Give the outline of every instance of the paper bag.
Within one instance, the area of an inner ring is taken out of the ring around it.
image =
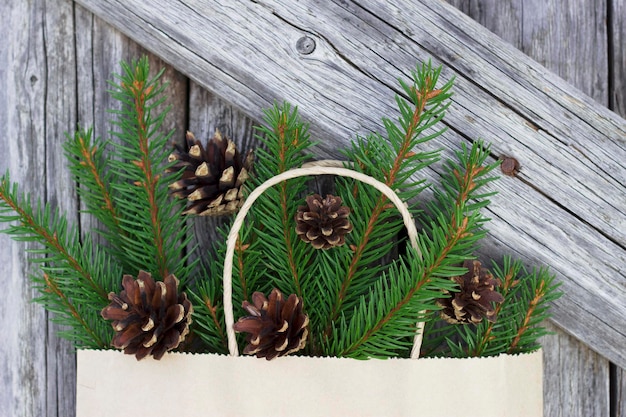
[[[440,417],[464,416],[469,417],[534,417],[543,416],[542,356],[540,351],[530,354],[468,359],[413,359],[364,360],[305,357],[284,357],[269,361],[248,357],[236,357],[207,354],[167,353],[160,362],[149,358],[141,361],[117,351],[79,350],[78,355],[77,398],[77,417],[143,416],[158,417],[203,417],[216,416],[267,417],[398,416]]]

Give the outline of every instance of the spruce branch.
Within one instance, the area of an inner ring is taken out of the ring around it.
[[[77,346],[102,348],[107,346],[106,341],[110,339],[111,329],[103,323],[99,316],[100,309],[108,303],[107,294],[115,287],[110,277],[120,272],[102,252],[92,249],[88,235],[82,244],[76,227],[69,227],[66,219],[48,205],[38,205],[33,207],[30,197],[19,192],[17,184],[11,182],[8,172],[0,180],[0,222],[15,223],[2,231],[18,241],[31,241],[39,244],[41,248],[28,250],[30,254],[42,256],[28,260],[40,265],[43,277],[31,276],[31,280],[35,283],[40,294],[35,300],[56,314],[54,321],[69,327],[69,331],[59,332]]]
[[[438,195],[444,209],[450,208],[448,212],[433,205],[433,209],[437,214],[436,221],[430,227],[431,237],[424,233],[420,235],[420,251],[423,255],[423,259],[411,272],[415,278],[414,284],[396,301],[396,305],[377,319],[375,326],[368,329],[361,326],[365,333],[339,355],[359,351],[360,346],[366,344],[370,338],[375,338],[386,325],[398,319],[396,315],[401,313],[417,299],[423,301],[422,290],[431,295],[433,282],[438,281],[438,288],[444,288],[438,278],[454,276],[458,271],[458,261],[470,257],[475,243],[485,233],[477,231],[484,219],[478,210],[487,202],[481,201],[469,205],[469,200],[473,198],[483,198],[491,194],[478,194],[478,189],[493,179],[485,176],[494,166],[483,166],[488,154],[488,149],[483,149],[482,143],[476,143],[469,152],[465,147],[457,154],[458,162],[449,161],[447,172],[443,177],[443,183],[447,184]],[[414,322],[422,320],[429,310],[438,308],[423,302],[422,310],[410,309],[414,312],[413,333],[415,330]],[[375,298],[368,304],[375,305],[382,302],[382,298]],[[342,333],[335,330],[332,335],[336,336]]]
[[[79,240],[75,228],[68,231],[66,219],[57,212],[52,213],[51,208],[47,205],[33,209],[29,196],[25,196],[19,193],[17,184],[10,181],[8,171],[0,180],[0,221],[5,222],[17,221],[18,225],[11,226],[1,232],[11,235],[15,240],[32,241],[38,242],[50,253],[50,257],[62,262],[68,271],[75,271],[75,275],[79,276],[89,287],[92,291],[106,301],[108,292],[97,282],[82,263],[71,253],[76,251],[71,249],[70,244],[79,245]],[[5,215],[1,213],[12,212],[16,215]]]
[[[247,240],[241,237],[240,249],[252,245],[251,250],[247,249],[240,259],[245,264],[260,253],[274,253],[271,257],[262,261],[270,271],[268,278],[272,285],[287,294],[294,293],[301,297],[303,293],[302,282],[306,266],[296,261],[302,259],[303,253],[293,226],[293,220],[299,201],[293,197],[301,195],[306,189],[306,179],[299,178],[278,184],[277,189],[270,189],[259,199],[251,213],[252,218],[262,218],[264,223],[253,232]],[[266,126],[259,129],[263,136],[258,136],[266,147],[257,151],[257,160],[253,184],[257,185],[274,176],[293,168],[299,167],[310,158],[309,150],[312,145],[308,133],[308,126],[301,121],[297,109],[286,103],[281,106],[276,104],[265,113]],[[251,261],[258,264],[259,260],[252,259]]]
[[[120,214],[115,202],[111,185],[116,182],[115,174],[108,169],[106,153],[107,143],[98,138],[93,139],[93,132],[91,128],[86,130],[80,129],[72,136],[67,135],[67,140],[63,145],[66,157],[69,163],[69,168],[77,184],[79,183],[78,194],[87,207],[86,211],[100,221],[103,228],[97,231],[110,242],[109,249],[114,252],[122,246],[121,238],[126,234],[120,224]],[[114,253],[115,257],[120,257],[120,253]]]
[[[159,133],[169,108],[160,112],[157,108],[165,101],[164,86],[158,83],[163,71],[150,78],[148,61],[145,57],[138,61],[122,64],[122,73],[110,81],[112,97],[122,103],[122,110],[112,112],[120,117],[113,123],[120,130],[112,133],[119,139],[119,143],[112,143],[113,152],[118,157],[110,160],[110,169],[119,180],[113,184],[112,194],[119,214],[119,227],[123,230],[119,254],[126,269],[133,271],[148,270],[163,278],[173,272],[184,284],[194,266],[194,262],[188,263],[189,255],[183,250],[191,240],[190,225],[182,220],[183,205],[168,196],[168,185],[178,179],[181,173],[165,173],[170,165],[164,165],[168,155],[168,142],[173,132],[165,134]]]
[[[57,310],[57,313],[64,314],[67,318],[71,317],[77,323],[71,327],[81,327],[89,337],[85,341],[83,338],[83,345],[98,348],[105,348],[108,344],[94,330],[86,321],[75,305],[71,302],[63,291],[59,287],[55,281],[44,271],[43,278],[46,288],[42,291],[48,292],[56,296],[58,303],[62,308]],[[55,310],[51,308],[53,304],[47,297],[40,297],[39,301],[47,305],[49,310]],[[77,340],[82,339],[79,332],[75,332],[71,337]],[[66,324],[68,320],[61,322]]]
[[[202,264],[199,269],[200,275],[207,278],[198,282],[197,287],[190,291],[194,307],[192,331],[202,339],[210,352],[221,353],[228,353],[228,348],[227,339],[224,326],[224,315],[223,306],[220,300],[222,300],[222,288],[220,280],[210,279],[215,276],[218,265],[211,263],[208,269]]]
[[[413,81],[412,86],[400,81],[410,104],[399,97],[396,98],[401,114],[398,125],[388,119],[383,120],[391,147],[384,144],[379,135],[371,135],[366,144],[362,138],[357,140],[347,155],[356,162],[356,167],[365,168],[364,172],[382,181],[387,185],[400,191],[406,186],[411,189],[412,193],[401,195],[408,202],[423,189],[415,184],[407,184],[410,177],[418,170],[430,165],[437,160],[437,152],[414,152],[417,146],[442,134],[443,130],[427,135],[422,134],[440,121],[449,104],[447,101],[450,96],[451,80],[439,89],[436,88],[441,68],[433,69],[431,63],[426,63],[412,72]],[[377,199],[362,232],[353,248],[353,255],[339,291],[336,296],[324,335],[330,336],[333,324],[342,313],[351,309],[362,293],[358,288],[367,288],[360,281],[369,281],[369,274],[359,275],[367,261],[380,256],[381,248],[377,247],[379,242],[390,242],[390,240],[378,239],[376,235],[383,224],[389,229],[402,228],[401,223],[396,220],[394,224],[388,213],[390,207],[385,196],[381,194]],[[360,186],[353,186],[352,196],[363,198],[368,192]]]
[[[538,339],[549,332],[541,324],[548,316],[549,303],[560,297],[560,293],[552,275],[544,268],[528,273],[519,260],[514,261],[508,256],[504,258],[502,269],[493,262],[493,275],[502,282],[499,292],[504,296],[504,301],[496,306],[497,322],[483,322],[476,325],[446,325],[453,333],[448,333],[447,346],[451,355],[457,357],[480,356],[493,356],[506,353],[510,354],[525,353],[533,351],[539,348]]]
[[[531,321],[537,310],[543,298],[546,296],[548,289],[546,285],[546,281],[541,280],[539,284],[539,288],[535,289],[533,298],[529,302],[527,311],[522,321],[521,325],[518,329],[516,334],[508,349],[507,353],[511,353],[516,352],[519,348],[518,346],[523,337],[528,331],[531,325]]]
[[[511,291],[514,287],[520,284],[519,279],[516,279],[521,267],[521,263],[517,262],[511,263],[508,256],[504,261],[504,266],[501,271],[505,273],[500,275],[501,287],[499,287],[499,291],[505,298]],[[492,333],[497,322],[489,322],[483,332],[476,332],[480,335],[482,333],[478,340],[472,353],[473,356],[481,356],[489,343],[493,341],[495,338]],[[500,316],[504,303],[499,303],[495,309],[495,315],[496,317]]]

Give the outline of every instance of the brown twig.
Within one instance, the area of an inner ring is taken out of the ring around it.
[[[535,310],[541,301],[544,297],[546,292],[546,283],[543,279],[539,286],[540,287],[535,290],[535,294],[529,305],[521,327],[518,329],[517,333],[510,346],[507,353],[512,353],[516,350],[517,345],[526,331],[530,328],[529,324]]]
[[[223,329],[220,321],[217,315],[217,305],[213,305],[212,300],[208,297],[204,297],[204,303],[209,311],[212,320],[218,332],[224,346],[227,346],[227,341],[226,336]]]
[[[80,153],[83,159],[78,163],[90,172],[98,188],[98,190],[104,202],[104,207],[109,214],[118,229],[119,234],[124,232],[119,227],[119,216],[116,209],[109,191],[98,171],[94,157],[97,150],[97,146],[91,147],[93,148],[88,147],[82,135],[79,137]]]
[[[159,177],[154,171],[150,157],[148,128],[145,118],[145,110],[146,102],[153,89],[152,85],[146,86],[144,81],[134,80],[131,86],[122,83],[121,87],[129,92],[133,96],[136,115],[136,121],[138,128],[138,136],[141,159],[132,163],[142,170],[144,177],[143,181],[139,181],[137,185],[142,187],[146,193],[148,201],[148,209],[153,228],[154,245],[156,250],[156,257],[158,272],[162,277],[166,277],[169,273],[165,248],[166,244],[163,235],[159,213],[159,207],[157,199],[157,188]]]
[[[293,243],[291,237],[291,220],[288,211],[288,201],[293,197],[288,195],[287,190],[287,181],[281,183],[280,188],[280,202],[282,213],[282,226],[289,267],[293,277],[296,289],[296,294],[302,298],[302,291],[298,271],[293,252]],[[288,122],[286,113],[284,113],[277,127],[277,132],[280,143],[279,162],[279,173],[286,171],[288,167],[286,156],[288,146],[297,146],[299,138],[297,129],[295,133],[295,137],[289,145],[286,140],[286,130]]]

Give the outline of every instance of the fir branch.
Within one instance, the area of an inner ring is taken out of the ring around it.
[[[173,133],[161,134],[160,130],[168,110],[156,111],[165,99],[164,91],[165,86],[158,83],[163,71],[150,79],[148,61],[145,57],[129,64],[122,63],[122,74],[114,76],[114,81],[110,82],[112,97],[122,103],[122,110],[112,112],[120,116],[113,124],[120,128],[120,132],[112,132],[121,142],[112,144],[115,157],[110,162],[110,168],[119,180],[113,184],[113,195],[120,219],[120,227],[124,233],[120,238],[120,260],[130,271],[146,270],[162,278],[173,272],[184,283],[195,266],[194,262],[188,263],[190,253],[184,250],[191,241],[190,224],[184,221],[182,204],[169,196],[168,185],[179,177],[180,173],[165,173],[169,165],[163,165],[169,153],[168,141]]]
[[[293,277],[295,288],[295,294],[301,297],[302,295],[299,272],[294,259],[292,235],[291,230],[291,222],[293,214],[289,212],[289,202],[292,196],[288,194],[287,180],[280,184],[280,201],[283,236],[287,253],[287,257],[290,270]],[[279,123],[275,127],[275,133],[278,139],[279,149],[279,171],[275,174],[279,174],[287,170],[288,165],[287,156],[287,148],[291,146],[298,146],[300,133],[300,129],[289,129],[287,116],[287,112],[283,112],[279,118]]]
[[[209,347],[211,352],[216,352],[225,353],[227,350],[227,341],[223,326],[223,315],[222,306],[203,293],[201,296],[191,293],[198,311],[194,312],[195,321],[201,329],[195,329],[194,333],[198,334]]]
[[[119,226],[118,214],[113,202],[109,185],[113,181],[105,175],[105,165],[103,155],[103,148],[106,145],[97,139],[92,145],[91,140],[93,134],[91,127],[89,130],[80,130],[75,133],[73,138],[68,136],[68,141],[63,144],[67,158],[70,163],[70,169],[74,175],[76,182],[82,185],[79,189],[79,194],[83,197],[88,196],[87,201],[93,214],[98,213],[100,209],[104,210],[105,215],[100,220],[109,225],[115,225]],[[90,187],[85,185],[90,183]]]
[[[82,244],[76,227],[68,227],[66,219],[48,205],[39,205],[33,209],[30,198],[19,193],[17,184],[11,183],[8,172],[0,181],[0,222],[17,222],[3,231],[15,240],[37,242],[42,248],[26,250],[31,254],[42,256],[29,258],[29,262],[38,263],[43,275],[42,279],[34,275],[30,277],[41,295],[34,299],[48,310],[57,314],[51,320],[70,327],[69,331],[59,331],[60,335],[70,340],[78,347],[104,348],[111,336],[111,329],[100,317],[99,312],[108,302],[108,292],[118,288],[117,278],[122,274],[104,253],[92,247],[89,235],[85,236],[85,240]]]
[[[43,274],[45,284],[48,291],[56,296],[61,304],[65,309],[62,313],[68,314],[79,324],[72,327],[82,327],[82,328],[90,338],[96,348],[104,348],[108,345],[101,338],[87,323],[74,305],[63,292],[52,278],[45,272]]]
[[[107,144],[98,137],[92,143],[93,133],[92,128],[85,130],[78,130],[73,137],[67,136],[67,140],[63,145],[66,157],[69,163],[69,168],[75,180],[80,185],[77,189],[79,196],[83,201],[87,208],[86,212],[92,215],[102,223],[105,228],[97,231],[110,242],[110,249],[114,252],[122,245],[121,238],[125,233],[120,224],[120,214],[115,204],[111,186],[116,180],[112,172],[107,169],[107,159],[104,153]]]
[[[547,269],[543,269],[527,273],[519,260],[513,261],[508,256],[504,258],[503,267],[493,264],[493,275],[503,282],[500,291],[504,297],[504,301],[496,307],[497,319],[496,323],[482,322],[476,325],[448,325],[456,336],[452,336],[446,341],[451,354],[456,357],[481,356],[492,356],[508,353],[525,353],[535,350],[539,347],[538,338],[548,333],[545,328],[539,324],[548,317],[548,304],[560,296],[558,285],[554,283],[554,276],[549,275]]]
[[[411,102],[411,106],[398,96],[396,100],[400,109],[401,115],[398,126],[388,119],[383,120],[391,145],[396,155],[391,154],[389,148],[379,140],[370,140],[368,145],[364,146],[362,139],[356,142],[350,155],[356,162],[357,167],[369,167],[365,172],[381,180],[387,185],[395,189],[402,189],[404,184],[415,171],[431,164],[437,159],[436,153],[417,153],[413,150],[416,146],[441,134],[443,130],[424,137],[419,136],[439,121],[448,105],[443,103],[450,97],[449,91],[452,85],[452,80],[439,89],[435,89],[441,69],[433,69],[429,62],[413,72],[413,84],[410,86],[400,81]],[[383,214],[390,208],[384,195],[380,195],[377,200],[357,244],[354,246],[352,259],[346,272],[340,289],[335,299],[324,335],[330,336],[333,324],[344,310],[346,305],[350,309],[353,303],[348,297],[353,293],[357,298],[362,292],[352,290],[355,279],[364,266],[363,260],[373,257],[381,252],[376,248],[379,239],[370,244],[380,227]],[[405,196],[407,201],[422,190],[418,187],[413,187],[413,194]],[[379,154],[377,158],[372,158],[371,153]],[[356,196],[358,192],[354,191],[352,195]]]
[[[520,283],[519,279],[515,279],[517,276],[521,267],[521,263],[517,262],[511,264],[510,258],[506,257],[504,262],[504,266],[503,270],[506,271],[505,275],[501,278],[502,285],[498,289],[501,294],[506,298],[512,289]],[[481,332],[477,332],[478,335],[482,334],[473,350],[472,356],[481,356],[488,344],[496,338],[492,334],[496,322],[489,322],[486,326],[485,330]],[[498,317],[501,313],[504,303],[500,303],[495,308],[495,317]]]
[[[135,183],[142,188],[147,196],[148,210],[152,226],[153,240],[156,250],[156,258],[157,268],[160,276],[164,277],[169,274],[165,249],[167,243],[164,238],[161,223],[163,217],[158,205],[157,188],[158,177],[155,172],[159,170],[154,167],[148,142],[150,135],[149,129],[151,122],[148,118],[146,112],[147,102],[151,97],[155,85],[146,83],[145,76],[141,72],[141,68],[138,64],[135,68],[135,76],[131,84],[123,79],[120,85],[122,91],[132,98],[134,105],[134,121],[140,153],[139,159],[130,161],[142,171],[143,178]]]
[[[49,206],[33,211],[29,196],[23,196],[19,194],[17,184],[11,183],[8,171],[0,180],[0,212],[5,213],[10,211],[15,212],[16,216],[1,216],[0,221],[6,222],[15,220],[19,221],[19,226],[13,226],[3,232],[12,235],[14,239],[25,240],[34,240],[38,242],[51,252],[67,266],[68,270],[74,270],[90,288],[104,300],[107,300],[108,293],[91,275],[84,267],[78,259],[71,254],[66,242],[62,242],[59,237],[67,235],[66,225],[67,221],[56,212],[51,215]],[[79,239],[76,235],[74,240],[68,240],[78,246]]]
[[[303,296],[302,280],[307,266],[295,261],[303,258],[303,247],[296,236],[293,221],[298,202],[296,196],[302,195],[306,188],[306,179],[298,178],[293,180],[283,182],[275,189],[267,190],[257,202],[251,213],[252,218],[263,219],[262,223],[248,236],[250,240],[240,239],[245,244],[252,244],[254,250],[244,254],[244,264],[259,263],[259,259],[254,259],[261,253],[264,259],[268,253],[274,254],[261,262],[267,266],[269,287],[275,287],[288,294],[293,293]],[[301,121],[297,109],[286,103],[281,106],[276,105],[266,112],[265,119],[267,126],[259,129],[263,136],[258,138],[265,144],[265,149],[259,149],[256,154],[258,159],[255,168],[254,184],[258,185],[270,178],[290,169],[299,167],[311,157],[308,150],[312,145],[309,139],[308,126]]]
[[[419,240],[420,248],[423,258],[414,287],[408,290],[393,309],[379,319],[374,327],[366,330],[362,338],[342,353],[358,350],[360,344],[364,344],[387,324],[395,319],[395,315],[412,302],[416,296],[434,280],[439,277],[448,277],[458,273],[457,264],[471,256],[475,244],[485,233],[479,230],[485,219],[478,210],[489,202],[485,198],[491,194],[478,194],[479,189],[494,179],[486,176],[497,164],[483,166],[489,154],[489,149],[483,149],[482,142],[476,142],[469,151],[464,146],[457,154],[458,162],[448,161],[446,171],[442,177],[443,188],[435,191],[440,204],[431,206],[436,220],[428,229],[432,236],[422,233]],[[374,299],[371,303],[378,303],[380,299]],[[476,200],[472,205],[469,200]]]

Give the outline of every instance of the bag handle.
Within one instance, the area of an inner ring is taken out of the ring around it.
[[[374,178],[359,172],[346,168],[337,166],[338,161],[318,161],[301,168],[297,168],[286,171],[269,179],[254,189],[246,198],[235,219],[228,235],[223,275],[223,298],[227,338],[230,355],[235,356],[239,355],[235,332],[233,328],[234,318],[232,299],[232,275],[234,251],[245,217],[253,204],[261,194],[270,188],[286,180],[306,176],[329,175],[337,175],[354,179],[370,185],[382,193],[394,204],[401,214],[406,228],[411,246],[421,256],[417,241],[417,230],[413,219],[406,205],[390,187]],[[424,322],[419,322],[416,327],[417,331],[411,353],[411,358],[418,359],[421,344]]]

